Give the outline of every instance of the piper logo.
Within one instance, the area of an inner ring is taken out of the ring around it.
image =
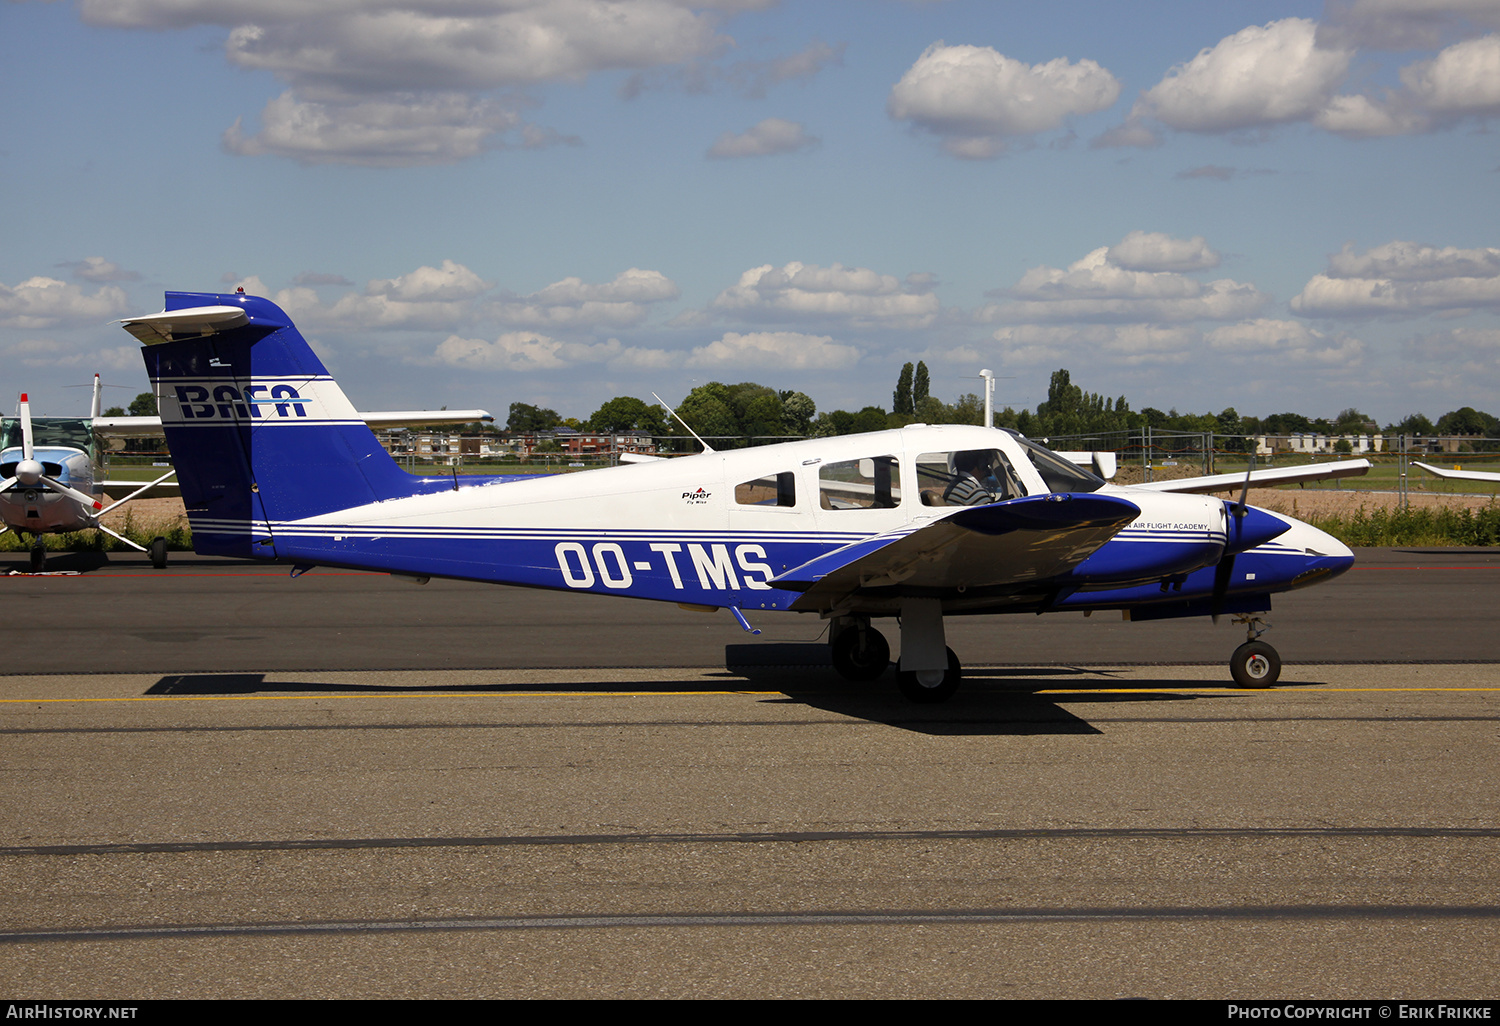
[[[689,491],[682,493],[682,498],[689,504],[705,504],[712,494],[700,486],[696,491]]]

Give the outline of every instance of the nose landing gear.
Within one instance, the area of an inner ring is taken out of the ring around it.
[[[1230,660],[1231,675],[1240,688],[1269,688],[1279,679],[1282,663],[1278,652],[1269,644],[1256,639],[1270,627],[1258,615],[1235,616],[1235,623],[1244,623],[1247,628],[1247,641],[1236,649]]]

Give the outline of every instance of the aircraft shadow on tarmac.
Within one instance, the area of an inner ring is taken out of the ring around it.
[[[765,699],[774,703],[792,703],[919,733],[937,736],[1101,734],[1101,730],[1063,707],[1064,702],[1117,703],[1200,701],[1212,697],[1183,693],[1195,688],[1223,686],[1218,681],[1132,680],[1129,692],[1112,692],[1124,682],[1098,679],[1098,671],[1068,667],[1010,668],[975,668],[958,695],[940,706],[912,705],[897,693],[891,675],[870,684],[848,684],[830,670],[746,673],[725,671],[709,674],[711,683],[696,674],[677,680],[625,681],[573,681],[551,684],[478,684],[423,687],[282,680],[268,682],[264,673],[210,673],[164,675],[144,693],[153,696],[207,696],[321,694],[395,694],[472,695],[517,692],[561,694],[580,693],[721,693],[741,680],[755,689],[775,690],[786,696]]]
[[[230,561],[219,558],[200,558],[191,552],[169,552],[167,570],[154,570],[147,555],[126,551],[111,553],[100,551],[48,551],[44,574],[49,573],[87,574],[107,569],[126,570],[138,569],[152,573],[168,573],[172,569],[182,569],[196,567],[223,567],[227,564],[236,565],[258,565],[249,560]],[[0,553],[0,575],[11,573],[30,576],[29,551]]]
[[[774,685],[788,697],[771,701],[794,702],[919,733],[937,736],[1049,735],[1062,734],[1091,735],[1104,732],[1064,707],[1062,703],[1086,701],[1097,704],[1198,701],[1207,697],[1182,692],[1204,686],[1220,686],[1218,682],[1135,680],[1128,682],[1096,679],[1097,670],[1063,667],[966,668],[963,686],[955,697],[937,706],[912,705],[895,691],[893,671],[871,684],[850,685],[830,673],[822,681],[805,674],[802,680],[781,680]],[[1112,693],[1121,686],[1162,691]],[[1090,678],[1064,683],[1056,678]]]

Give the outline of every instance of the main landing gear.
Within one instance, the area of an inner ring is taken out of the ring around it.
[[[1282,665],[1281,659],[1274,646],[1256,639],[1269,627],[1258,615],[1237,616],[1234,622],[1246,624],[1247,630],[1247,641],[1236,649],[1230,660],[1231,674],[1237,685],[1243,688],[1269,688],[1278,680]]]
[[[890,647],[884,636],[869,625],[868,617],[850,618],[853,622],[839,630],[839,624],[834,625],[836,632],[831,642],[832,661],[837,672],[846,679],[855,682],[868,682],[876,680],[885,673],[890,661]]]
[[[898,689],[911,703],[932,704],[944,702],[956,692],[962,682],[962,668],[957,656],[945,644],[940,601],[933,599],[909,599],[902,603],[900,620],[902,653],[897,679]],[[874,681],[884,674],[890,662],[890,647],[884,636],[870,625],[869,617],[860,615],[834,618],[831,652],[834,668],[845,679],[858,682]]]

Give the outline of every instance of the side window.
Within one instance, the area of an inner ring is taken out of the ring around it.
[[[747,481],[735,486],[734,494],[736,504],[784,507],[792,507],[796,506],[795,483],[795,473],[788,471]]]
[[[917,459],[917,475],[922,504],[926,506],[953,506],[978,505],[1024,496],[1025,492],[1008,460],[1001,451],[990,449],[923,453]]]
[[[896,508],[901,502],[900,466],[895,456],[885,455],[855,460],[824,464],[819,469],[819,499],[821,508],[829,510],[883,508]]]

